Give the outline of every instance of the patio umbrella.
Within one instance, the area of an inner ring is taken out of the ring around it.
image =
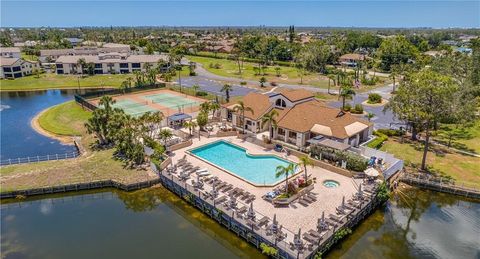
[[[212,197],[216,197],[217,195],[216,186],[214,182],[213,187],[213,189],[211,191],[211,195]]]
[[[343,208],[347,207],[345,205],[345,196],[343,196],[342,199],[342,203],[341,207]]]
[[[323,217],[319,218],[317,225],[317,228],[318,232],[322,232],[322,231],[327,229],[327,225],[326,224],[324,211],[322,211],[322,216]]]
[[[296,246],[296,247],[300,249],[303,245],[303,243],[301,237],[301,229],[300,227],[297,235],[295,235],[294,239],[294,243]]]
[[[367,168],[364,172],[368,177],[377,177],[379,176],[379,172],[374,168],[370,167],[371,168]]]
[[[230,206],[231,208],[235,208],[237,204],[236,198],[232,195],[234,194],[231,194],[230,197]]]
[[[271,228],[274,233],[276,233],[278,228],[278,223],[276,219],[276,214],[274,214],[274,215]]]
[[[360,182],[359,187],[359,188],[357,192],[357,197],[361,198],[362,197],[363,197],[362,185]]]
[[[251,219],[255,219],[255,213],[253,209],[253,203],[254,202],[250,203],[250,207],[247,213],[247,217]]]

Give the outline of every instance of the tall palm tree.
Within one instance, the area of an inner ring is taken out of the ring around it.
[[[285,193],[289,194],[288,193],[288,177],[289,175],[294,173],[295,169],[294,164],[293,165],[292,163],[287,166],[284,166],[280,165],[276,167],[276,178],[283,176],[285,176],[286,180],[285,181],[286,184],[284,185],[286,186]]]
[[[211,103],[210,101],[210,109],[212,112],[212,117],[214,117],[216,112],[216,111],[220,109],[220,104],[217,102],[216,101],[212,101]]]
[[[226,84],[222,87],[221,92],[225,92],[226,98],[226,99],[227,104],[230,100],[230,93],[232,90],[233,89],[231,85],[227,84]]]
[[[165,147],[167,142],[170,138],[174,137],[173,136],[173,133],[169,130],[167,129],[164,129],[160,130],[159,136],[162,141],[163,141],[164,145]]]
[[[308,178],[307,170],[307,166],[311,166],[313,169],[314,165],[314,164],[312,160],[306,155],[303,156],[299,158],[300,162],[299,164],[302,166],[303,166],[305,174],[305,182],[307,182]]]
[[[196,126],[197,128],[197,123],[194,121],[187,121],[183,123],[183,126],[187,128],[188,128],[189,132],[190,137],[192,134],[193,128],[194,130]]]
[[[329,80],[328,83],[328,88],[327,93],[330,94],[330,81],[333,81],[334,86],[335,84],[335,78],[336,78],[335,74],[331,74],[327,76]]]
[[[351,99],[356,93],[351,86],[343,86],[340,88],[339,97],[343,98],[342,99],[342,110],[346,109],[345,108],[345,103],[346,99]]]
[[[279,115],[277,110],[273,109],[271,111],[263,115],[261,119],[262,125],[263,125],[266,123],[268,123],[269,133],[270,140],[272,140],[273,136],[273,132],[272,128],[277,128],[277,124],[276,117]]]
[[[396,81],[398,74],[398,68],[394,65],[393,67],[392,65],[391,71],[389,77],[390,78],[391,78],[393,82],[393,87],[392,92],[393,94],[396,90]]]
[[[197,92],[200,88],[201,87],[197,84],[194,84],[192,87],[193,92],[194,90],[194,94],[196,97]]]
[[[243,101],[238,101],[236,106],[234,107],[233,111],[241,114],[242,132],[243,135],[245,132],[245,111],[249,111],[253,114],[254,113],[253,109],[245,105]]]
[[[85,67],[87,63],[85,59],[83,58],[81,58],[77,60],[77,64],[81,69],[81,73],[83,76],[84,72],[84,67]]]

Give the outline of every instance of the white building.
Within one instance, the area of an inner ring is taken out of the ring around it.
[[[86,64],[93,64],[95,74],[100,74],[119,73],[123,74],[127,73],[131,73],[135,71],[145,71],[145,65],[150,64],[153,68],[157,66],[159,62],[165,62],[167,67],[169,59],[167,55],[131,55],[124,53],[106,53],[104,54],[100,54],[96,56],[91,55],[79,56],[62,56],[58,57],[55,63],[56,65],[56,70],[57,74],[78,74],[82,73],[82,69],[78,62],[82,58]]]
[[[25,60],[18,58],[8,58],[2,56],[0,59],[0,78],[5,79],[11,79],[18,78],[32,74],[34,69],[39,69],[39,65],[38,62],[34,62]]]
[[[1,57],[12,58],[20,58],[21,56],[21,52],[20,48],[16,47],[0,47]]]

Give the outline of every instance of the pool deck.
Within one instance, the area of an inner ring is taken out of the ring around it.
[[[307,167],[307,173],[316,179],[312,193],[315,194],[317,200],[307,206],[304,206],[295,201],[287,207],[275,207],[269,202],[262,199],[262,196],[273,189],[275,187],[261,187],[255,186],[228,173],[198,158],[191,155],[188,150],[222,139],[245,148],[248,153],[261,155],[272,154],[293,162],[298,163],[298,158],[292,155],[286,156],[272,150],[266,150],[259,146],[249,142],[244,141],[235,137],[215,138],[206,138],[202,137],[200,140],[197,138],[193,139],[193,145],[175,151],[172,160],[175,165],[185,154],[190,163],[201,168],[207,168],[212,175],[216,176],[221,180],[254,194],[256,198],[253,202],[253,206],[256,211],[272,219],[275,213],[278,221],[286,228],[296,233],[300,227],[304,231],[316,228],[318,219],[324,211],[326,216],[336,213],[336,209],[341,203],[344,195],[346,200],[351,198],[357,190],[353,179],[338,174],[318,167]],[[341,185],[336,188],[328,188],[322,185],[324,180],[335,180]],[[211,187],[206,184],[203,190],[210,191]]]

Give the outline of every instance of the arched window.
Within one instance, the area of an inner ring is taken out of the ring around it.
[[[276,100],[276,104],[274,104],[278,107],[286,107],[286,102],[282,99],[280,98]]]

